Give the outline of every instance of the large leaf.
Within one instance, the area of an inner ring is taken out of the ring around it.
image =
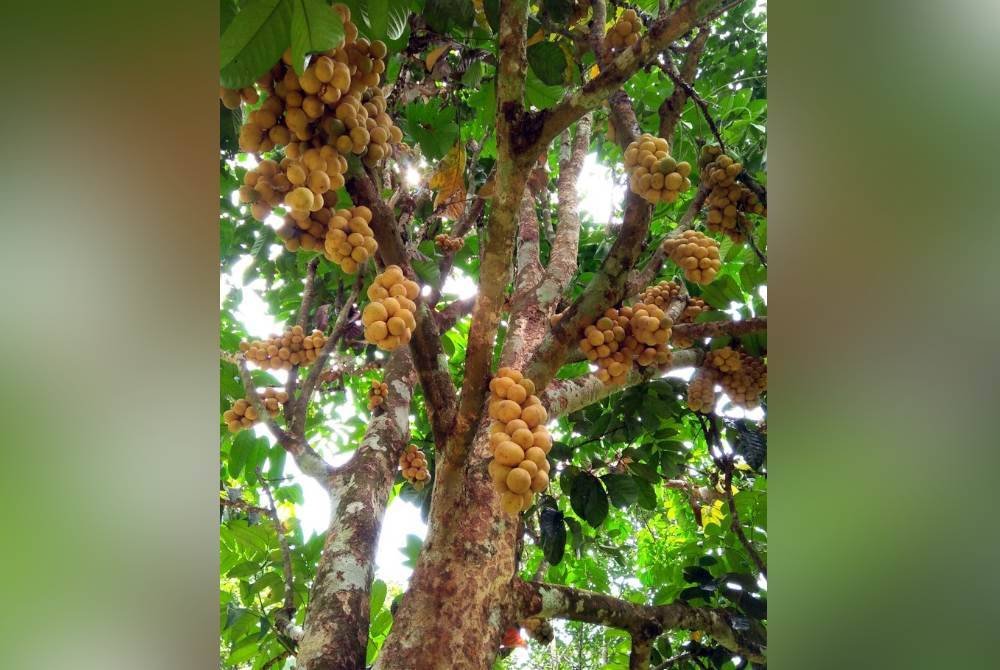
[[[307,56],[312,53],[321,52],[340,46],[344,39],[344,28],[340,16],[321,0],[291,0],[293,7],[291,23],[291,40],[292,66],[300,76],[304,70]]]
[[[409,9],[408,4],[402,0],[367,0],[363,7],[364,15],[370,31],[370,37],[374,40],[395,40],[401,37],[406,28],[409,15]]]
[[[620,508],[627,507],[637,502],[639,493],[638,486],[633,477],[623,474],[609,474],[602,477],[601,478],[607,488],[612,504]]]
[[[556,565],[560,563],[564,555],[567,537],[567,532],[563,513],[556,509],[546,507],[541,510],[540,517],[540,529],[542,550],[546,560],[552,565]]]
[[[572,508],[576,514],[585,520],[593,527],[599,526],[607,517],[609,509],[608,497],[600,480],[592,474],[582,471],[572,482],[570,497]]]
[[[289,46],[292,15],[290,0],[250,0],[231,21],[220,38],[220,80],[222,85],[228,88],[240,88],[251,85],[254,81],[269,70],[280,58],[283,52]]]
[[[544,41],[533,45],[527,49],[527,59],[532,70],[541,82],[547,85],[556,86],[565,83],[566,61],[565,55],[561,48],[553,42]]]

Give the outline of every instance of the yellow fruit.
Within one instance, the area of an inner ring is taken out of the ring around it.
[[[532,477],[530,487],[533,492],[539,492],[543,490],[548,486],[549,480],[547,472],[540,470]]]
[[[533,446],[534,436],[532,432],[526,428],[515,430],[515,432],[511,435],[511,440],[516,443],[524,449],[529,449]]]
[[[502,494],[500,501],[502,510],[511,515],[516,515],[521,511],[523,503],[523,499],[521,495],[509,491]]]
[[[524,493],[530,489],[532,481],[531,474],[525,470],[521,469],[520,467],[516,467],[509,472],[506,479],[506,484],[510,491],[520,494]]]
[[[539,470],[539,466],[531,460],[524,459],[521,463],[518,464],[517,468],[526,471],[529,475],[533,477]]]
[[[507,476],[513,468],[503,465],[494,460],[488,464],[488,472],[491,479],[495,484],[503,484],[506,488],[506,480]]]
[[[541,464],[546,461],[546,452],[542,449],[536,446],[530,448],[525,451],[525,459],[534,462],[540,468]]]
[[[527,424],[530,429],[544,423],[547,419],[547,414],[544,408],[540,405],[530,405],[519,412],[521,417]]]
[[[496,461],[503,465],[514,467],[524,460],[525,453],[523,449],[514,442],[504,442],[497,446],[494,455]]]
[[[522,417],[522,411],[519,404],[511,400],[503,400],[498,403],[496,414],[496,418],[505,423]],[[527,417],[523,417],[524,420],[531,428],[533,425]],[[538,413],[532,413],[533,417]]]

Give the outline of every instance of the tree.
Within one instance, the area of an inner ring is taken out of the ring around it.
[[[507,661],[513,629],[525,630],[534,667],[667,667],[724,667],[766,663],[766,430],[762,414],[725,411],[766,402],[766,304],[765,15],[748,2],[662,2],[363,0],[329,7],[319,0],[249,0],[222,2],[220,268],[225,277],[245,263],[243,280],[261,283],[269,315],[289,329],[265,340],[250,338],[238,314],[242,290],[229,288],[221,307],[221,653],[226,667],[375,668],[488,668]],[[389,603],[385,584],[374,579],[375,548],[387,504],[400,494],[422,506],[429,526],[408,589]],[[303,490],[285,471],[289,454],[303,476],[316,480],[330,496],[329,528],[307,539],[293,517]],[[588,154],[607,169],[607,194],[622,193],[609,222],[580,217],[577,187]],[[514,441],[514,419],[502,417],[501,400],[526,420],[531,403],[545,408],[538,425],[516,439],[526,462],[530,443],[546,452],[532,465],[503,465],[499,445]],[[473,299],[455,299],[444,285],[449,277],[470,277],[478,289]],[[516,492],[518,467],[537,494]],[[672,371],[697,368],[688,385]]]

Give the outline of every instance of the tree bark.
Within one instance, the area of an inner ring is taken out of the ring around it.
[[[297,667],[307,670],[356,670],[364,667],[369,624],[370,596],[378,538],[399,457],[408,439],[409,407],[416,376],[408,349],[399,349],[389,358],[384,379],[391,389],[382,412],[373,417],[364,439],[351,461],[330,479],[330,525],[311,591],[304,627],[304,635],[298,646]]]

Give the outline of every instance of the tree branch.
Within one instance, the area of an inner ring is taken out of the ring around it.
[[[629,660],[629,670],[649,670],[650,667],[652,646],[650,637],[636,633],[631,635],[631,648]]]
[[[427,410],[437,446],[442,449],[452,431],[455,419],[457,391],[452,380],[440,340],[440,334],[430,309],[418,297],[416,318],[417,324],[410,343],[410,347],[427,403]],[[378,253],[385,265],[394,264],[400,266],[406,275],[412,278],[417,277],[409,263],[393,212],[380,198],[373,182],[366,173],[351,176],[347,183],[348,191],[355,203],[366,205],[373,213],[371,225],[379,246]]]
[[[560,618],[608,626],[641,635],[657,630],[702,630],[724,647],[754,663],[766,663],[766,631],[760,623],[731,611],[718,608],[696,608],[680,602],[658,606],[637,604],[610,596],[559,585],[535,582],[514,582],[521,618],[536,616],[544,618]]]
[[[672,360],[665,368],[633,368],[623,385],[617,386],[606,385],[594,375],[589,374],[585,376],[569,379],[552,381],[540,397],[542,404],[546,407],[550,420],[576,411],[599,401],[625,389],[645,382],[668,370],[690,367],[696,367],[700,364],[704,354],[699,349],[687,349],[673,352]]]
[[[688,98],[688,89],[675,83],[674,89],[670,97],[666,98],[658,110],[660,119],[659,130],[659,137],[666,139],[673,144],[671,140],[677,123],[682,113]],[[703,28],[689,45],[679,75],[682,81],[688,84],[693,84],[697,70],[698,62],[705,48],[710,30]]]
[[[696,340],[704,338],[718,337],[723,335],[736,336],[748,333],[767,329],[767,316],[762,316],[736,321],[716,321],[699,323],[681,324],[675,325],[672,332],[673,336],[681,336],[685,339]]]
[[[673,42],[691,29],[703,17],[718,4],[718,0],[684,0],[677,9],[667,16],[656,20],[650,25],[647,35],[608,63],[597,76],[565,98],[553,108],[537,113],[527,125],[533,132],[525,138],[523,150],[532,160],[561,132],[586,113],[596,108],[637,71],[655,62],[660,53]]]
[[[346,297],[329,336],[315,361],[311,364],[309,374],[303,382],[299,396],[294,398],[291,395],[288,403],[292,405],[290,430],[300,438],[304,440],[304,434],[308,404],[331,353],[335,350],[345,330],[350,315],[358,298],[364,279],[364,273],[360,271],[350,294]]]
[[[592,117],[586,114],[578,123],[571,151],[560,164],[557,188],[558,194],[558,226],[549,257],[548,265],[543,287],[545,294],[554,293],[553,303],[565,292],[577,270],[577,259],[579,251],[580,218],[577,185],[584,160],[590,144]]]
[[[521,136],[520,122],[525,115],[522,97],[527,70],[526,37],[528,6],[527,0],[511,0],[501,4],[499,34],[499,62],[497,78],[497,163],[495,195],[480,263],[480,285],[472,315],[462,388],[457,418],[448,448],[449,461],[456,463],[464,459],[482,413],[504,294],[509,280],[518,216],[528,174],[538,153],[528,156],[518,149]]]
[[[743,530],[738,511],[731,488],[732,481],[733,465],[730,459],[725,470],[724,487],[724,494],[731,517],[731,528],[741,543],[756,566],[760,574],[767,578],[766,567],[762,559],[745,534]]]
[[[257,413],[259,418],[263,421],[280,445],[293,456],[297,465],[302,472],[313,477],[326,489],[329,485],[328,479],[334,472],[334,468],[329,464],[301,438],[282,429],[266,410],[256,390],[245,360],[241,358],[237,365],[247,398]]]

